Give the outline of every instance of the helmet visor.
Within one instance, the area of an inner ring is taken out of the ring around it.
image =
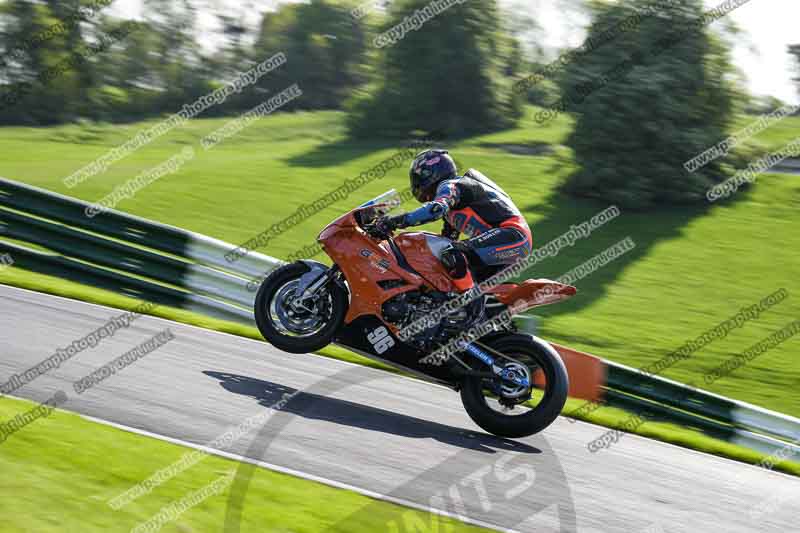
[[[418,184],[414,184],[412,187],[412,193],[416,199],[420,202],[430,202],[433,198],[433,187],[424,187]]]

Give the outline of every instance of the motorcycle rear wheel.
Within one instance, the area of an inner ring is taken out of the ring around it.
[[[523,413],[514,415],[501,413],[489,404],[495,401],[492,396],[490,383],[483,377],[467,376],[463,379],[460,391],[463,406],[472,420],[485,431],[501,437],[512,438],[519,438],[535,434],[547,428],[559,415],[566,401],[569,384],[567,371],[558,353],[547,343],[527,335],[512,334],[496,338],[486,343],[492,349],[526,363],[530,370],[540,369],[545,382],[543,389],[534,389],[543,394],[536,405],[529,409],[523,404],[511,409],[526,409]]]

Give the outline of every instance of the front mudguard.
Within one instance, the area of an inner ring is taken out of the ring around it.
[[[327,266],[319,262],[311,260],[300,260],[295,263],[305,265],[308,270],[306,274],[302,275],[298,284],[298,293],[302,294],[304,292],[316,281],[322,276],[326,274],[328,270]]]

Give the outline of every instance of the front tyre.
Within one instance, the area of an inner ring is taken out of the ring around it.
[[[303,302],[298,301],[297,292],[300,278],[310,270],[308,266],[301,262],[295,262],[281,267],[272,272],[262,284],[255,298],[254,313],[258,328],[265,339],[277,348],[290,353],[307,353],[316,351],[330,344],[344,320],[349,305],[347,290],[333,281],[320,288],[314,298]]]
[[[492,349],[510,357],[527,367],[527,373],[533,377],[534,388],[523,395],[512,387],[504,386],[495,380],[467,375],[462,382],[461,395],[463,406],[472,420],[485,431],[501,437],[518,438],[532,435],[545,429],[558,417],[566,401],[569,384],[566,368],[557,352],[547,343],[527,335],[513,334],[496,338],[485,343]],[[517,362],[508,366],[520,366]]]

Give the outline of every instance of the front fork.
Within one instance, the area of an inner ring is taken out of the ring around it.
[[[297,295],[289,305],[296,309],[302,309],[312,311],[304,304],[309,300],[315,300],[319,290],[330,282],[338,275],[339,271],[338,265],[334,265],[329,268],[322,264],[311,261],[302,261],[309,267],[309,271],[300,278],[297,291]]]

